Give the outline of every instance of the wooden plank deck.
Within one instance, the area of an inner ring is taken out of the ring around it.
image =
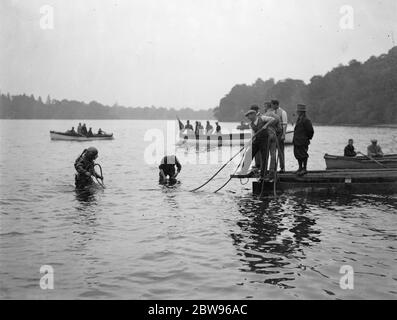
[[[306,193],[314,193],[318,192],[327,193],[376,193],[380,194],[385,193],[397,193],[397,169],[374,169],[360,170],[335,170],[309,171],[305,176],[298,176],[293,172],[286,172],[282,174],[277,174],[276,188],[278,192],[290,191],[302,191]],[[273,194],[274,183],[266,181],[263,183],[259,181],[253,181],[253,193],[258,194],[264,191],[267,194]],[[259,175],[251,177],[244,175],[231,175],[231,178],[242,179],[259,179]],[[269,176],[265,178],[274,178]]]
[[[392,169],[359,169],[337,170],[320,170],[308,171],[307,175],[301,176],[297,176],[295,172],[289,171],[282,173],[277,173],[277,178],[281,180],[293,180],[306,181],[319,179],[319,180],[337,178],[343,179],[346,178],[388,178],[393,177],[397,180],[397,168]],[[242,179],[257,179],[261,176],[258,174],[251,177],[247,175],[239,175],[235,174],[230,176],[231,178]]]

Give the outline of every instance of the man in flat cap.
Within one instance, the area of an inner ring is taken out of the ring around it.
[[[245,174],[247,173],[253,158],[254,158],[257,153],[260,153],[262,158],[262,164],[266,158],[266,151],[268,147],[269,141],[269,133],[267,129],[272,123],[276,121],[273,117],[266,116],[262,115],[258,116],[257,111],[250,109],[245,115],[250,121],[250,126],[253,132],[253,136],[251,148],[248,149],[245,155],[243,162],[242,168],[239,174]],[[261,174],[262,178],[265,175],[267,168],[261,167]]]
[[[383,152],[381,148],[377,143],[377,141],[376,139],[372,139],[371,142],[371,146],[370,144],[367,148],[367,153],[369,157],[383,157]]]
[[[302,104],[297,104],[297,112],[298,116],[294,131],[293,143],[294,147],[294,155],[297,160],[299,165],[299,169],[295,173],[301,176],[306,174],[307,172],[308,150],[310,141],[313,137],[314,133],[313,127],[311,121],[307,118],[306,113],[306,105]]]

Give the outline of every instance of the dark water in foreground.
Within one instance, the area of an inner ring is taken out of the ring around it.
[[[220,151],[216,148],[210,151],[178,148],[177,153],[182,162],[181,184],[169,189],[157,184],[157,165],[147,161],[147,148],[153,141],[144,135],[147,129],[166,129],[166,123],[159,121],[90,121],[92,126],[115,132],[116,140],[91,143],[65,142],[50,142],[48,131],[67,129],[75,121],[1,121],[0,133],[0,298],[24,298],[45,299],[50,298],[223,299],[291,299],[397,298],[397,219],[397,195],[358,195],[334,198],[284,196],[259,200],[251,195],[249,184],[242,186],[239,181],[234,181],[218,194],[211,193],[226,180],[233,167],[229,167],[203,191],[194,194],[188,191],[204,182],[228,157],[229,148],[221,148],[227,155],[212,164],[205,164],[207,157],[218,158]],[[317,127],[311,150],[310,168],[324,169],[323,153],[340,154],[347,139],[353,137],[359,150],[364,151],[369,139],[376,136],[385,151],[397,153],[397,129],[379,128]],[[75,192],[73,184],[73,162],[82,149],[94,144],[100,151],[99,161],[103,167],[107,188],[81,194]],[[54,290],[42,290],[39,285],[41,265],[51,265],[54,269]],[[344,290],[339,287],[340,267],[349,264],[354,270],[354,290]],[[291,149],[287,147],[288,169],[296,168]]]

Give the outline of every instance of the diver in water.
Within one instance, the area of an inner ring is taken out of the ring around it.
[[[94,167],[95,165],[94,161],[98,156],[98,150],[93,147],[89,147],[83,151],[81,155],[75,160],[74,166],[77,172],[75,176],[75,184],[76,188],[83,188],[92,184],[93,182],[92,176],[96,177],[97,179],[101,179],[103,182],[103,177],[95,171]]]
[[[172,156],[164,156],[164,157],[161,161],[159,168],[159,183],[162,184],[166,184],[167,182],[167,176],[169,177],[168,181],[170,184],[174,184],[178,181],[176,179],[177,175],[181,172],[182,167],[179,161],[175,155],[170,155]],[[175,171],[175,166],[177,169],[176,173]]]

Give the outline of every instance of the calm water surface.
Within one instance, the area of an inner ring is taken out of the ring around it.
[[[63,130],[76,125],[76,121],[0,120],[0,298],[22,298],[45,299],[71,298],[84,299],[90,298],[179,299],[296,299],[397,298],[397,215],[397,195],[359,195],[329,198],[284,196],[260,200],[252,196],[250,186],[234,181],[218,194],[211,193],[224,183],[234,168],[230,166],[202,191],[194,194],[188,191],[204,182],[237,148],[216,148],[209,151],[181,148],[176,151],[183,165],[180,184],[172,188],[158,186],[158,164],[149,162],[154,140],[144,134],[151,128],[158,133],[164,132],[168,125],[163,121],[89,121],[90,126],[114,132],[116,140],[90,143],[50,141],[49,130]],[[341,154],[348,138],[355,138],[357,150],[365,151],[370,138],[377,137],[385,152],[397,152],[397,129],[381,128],[317,127],[311,147],[309,165],[311,169],[324,169],[323,153]],[[75,193],[73,160],[90,144],[100,149],[98,161],[102,164],[107,188],[85,193]],[[41,265],[52,265],[55,273],[54,290],[41,290],[39,284]],[[344,264],[354,267],[354,290],[343,290],[339,287],[340,269]],[[287,169],[296,169],[291,147],[287,147]],[[224,128],[233,128],[236,124],[224,124]]]

